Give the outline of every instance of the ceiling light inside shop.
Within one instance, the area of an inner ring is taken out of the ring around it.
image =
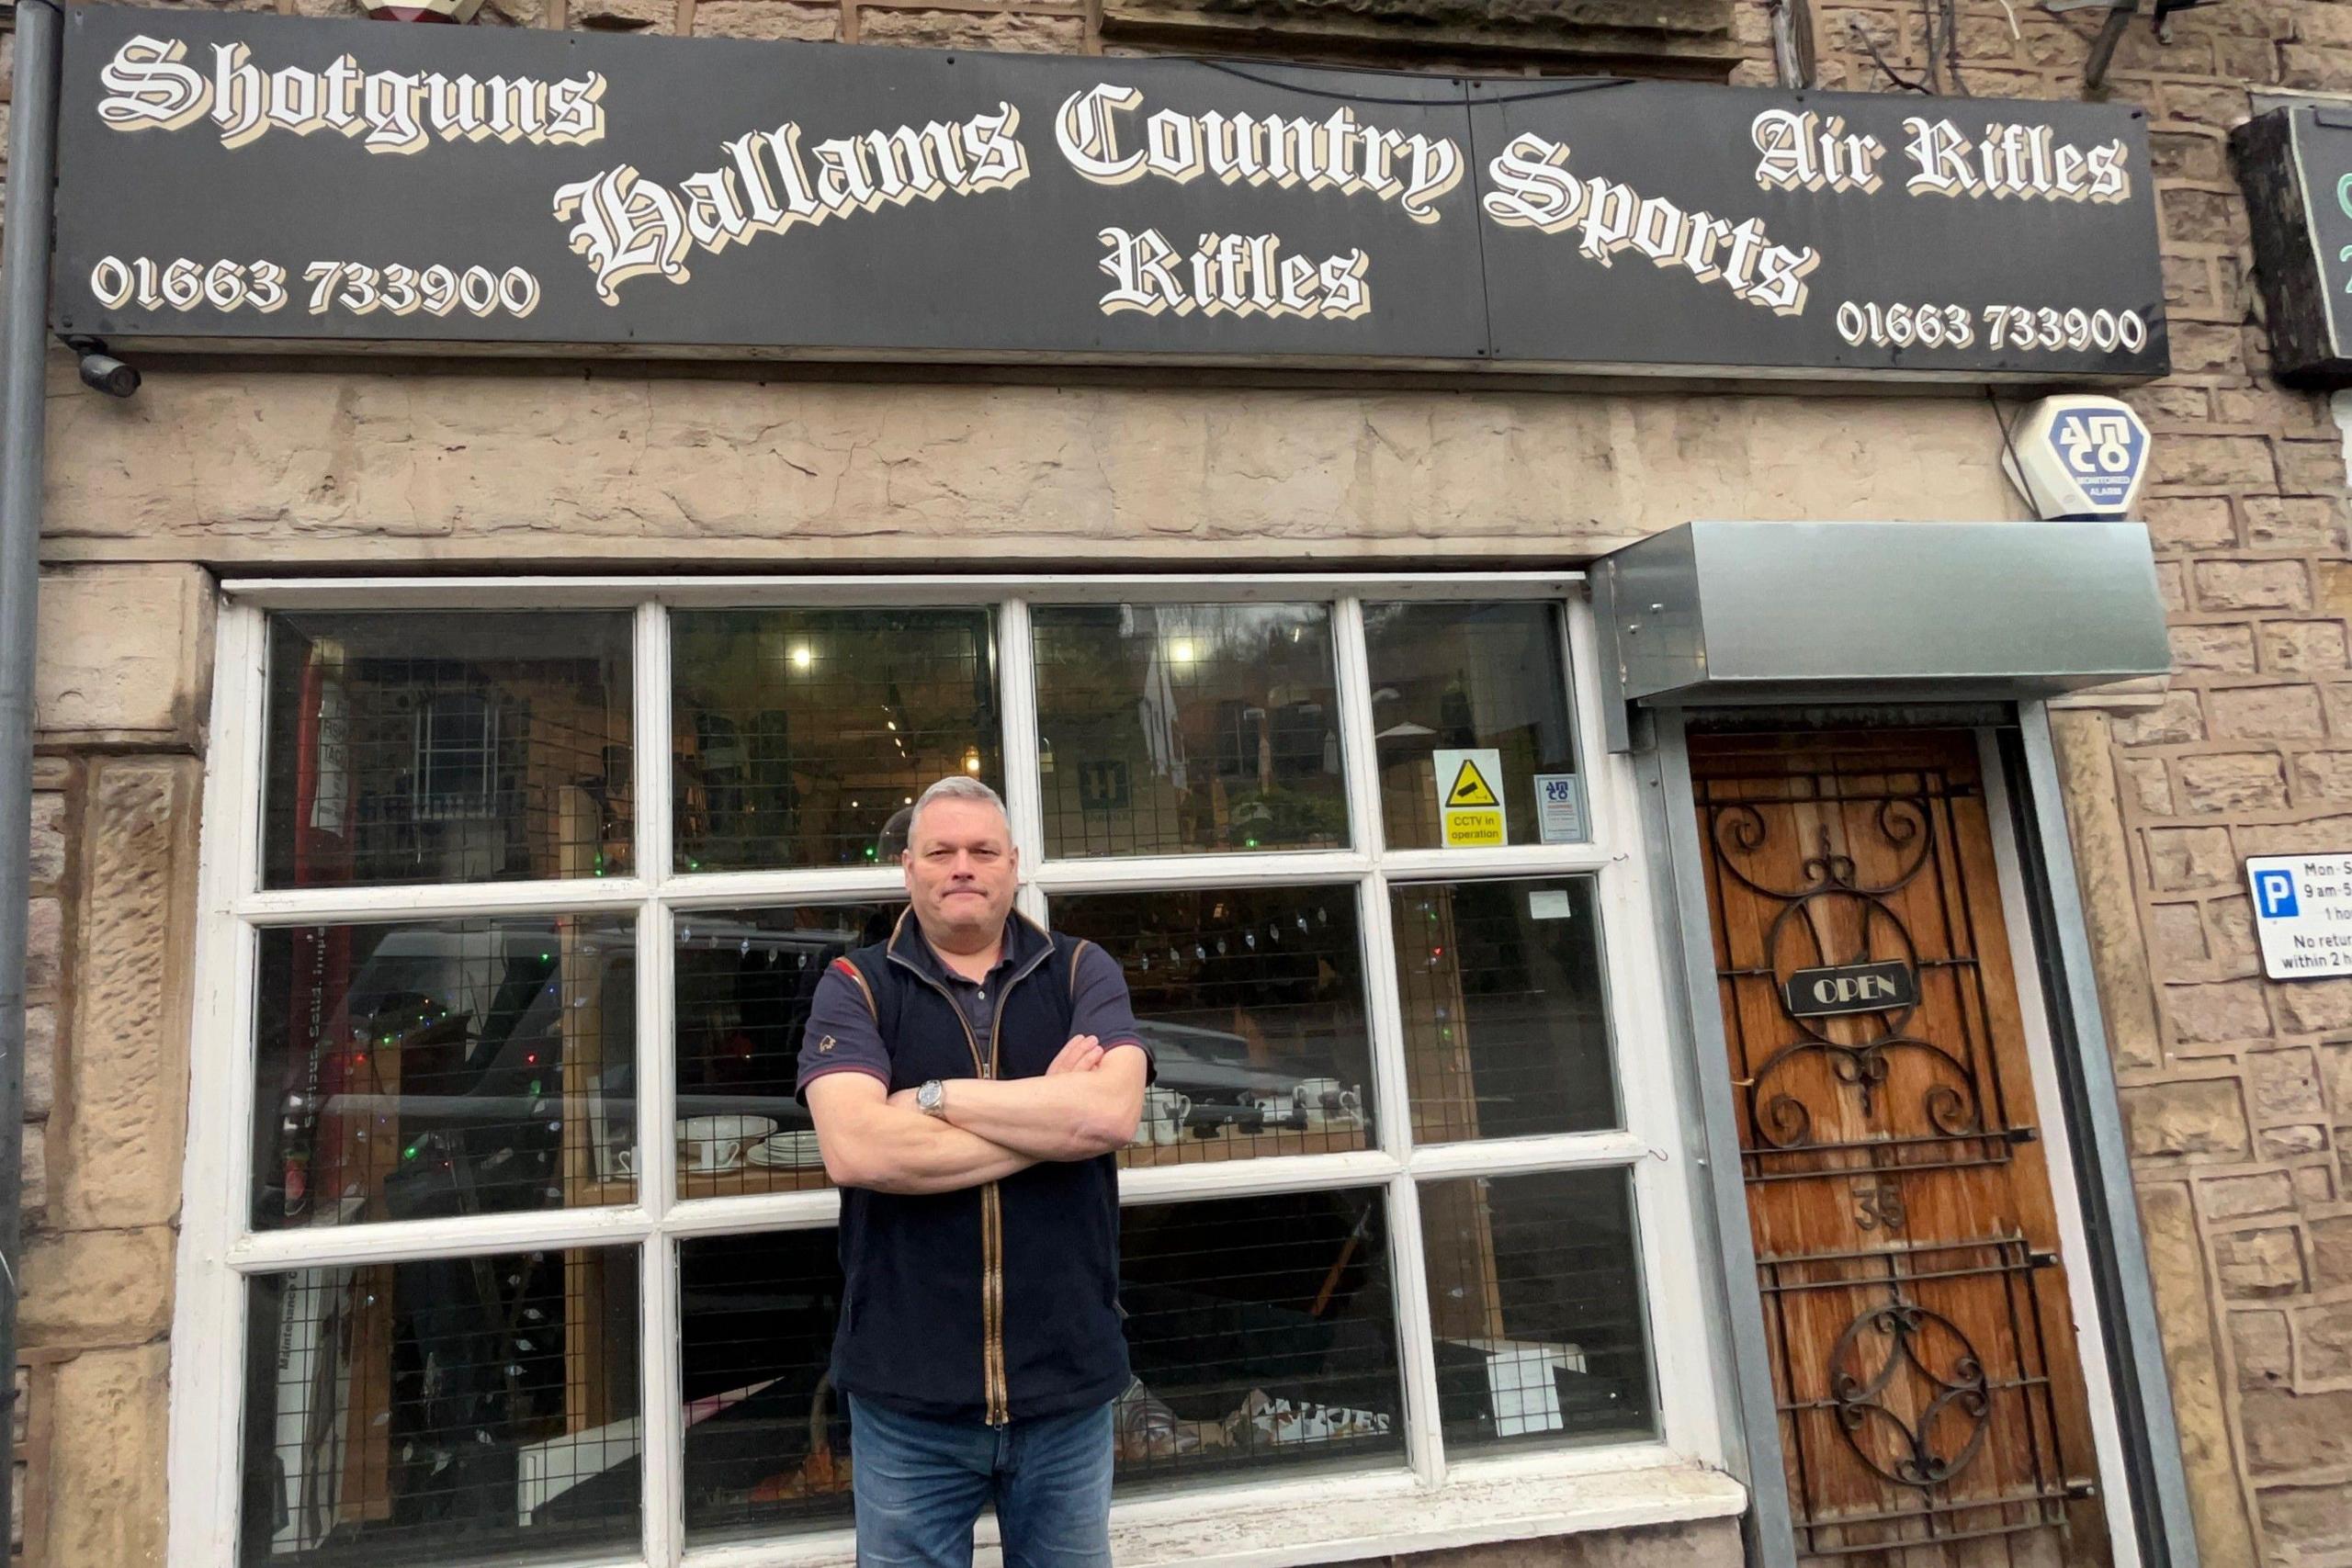
[[[808,645],[794,645],[790,651],[789,657],[793,665],[797,670],[808,671],[813,663],[813,650]]]
[[[1188,639],[1180,638],[1171,642],[1170,649],[1171,658],[1178,663],[1192,663],[1195,658],[1194,645]]]
[[[981,770],[981,755],[976,747],[968,747],[964,754],[963,759],[964,769],[967,773],[978,775]]]

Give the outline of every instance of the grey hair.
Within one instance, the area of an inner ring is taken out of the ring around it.
[[[979,779],[965,774],[951,774],[928,786],[916,800],[905,829],[906,842],[910,846],[916,826],[923,811],[935,801],[951,799],[986,803],[1005,818],[1009,828],[1009,812],[998,792]]]

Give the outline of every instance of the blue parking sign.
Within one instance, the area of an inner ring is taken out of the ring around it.
[[[2294,877],[2289,870],[2278,868],[2256,870],[2254,878],[2254,889],[2257,913],[2262,919],[2289,919],[2298,917],[2301,913]]]

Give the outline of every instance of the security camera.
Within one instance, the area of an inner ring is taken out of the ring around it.
[[[78,368],[81,380],[91,389],[119,399],[128,399],[139,389],[141,379],[140,372],[133,367],[107,355],[103,340],[86,337],[74,337],[66,339],[66,346],[79,355]]]

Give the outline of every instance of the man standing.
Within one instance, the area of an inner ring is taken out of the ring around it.
[[[995,1506],[1007,1568],[1107,1568],[1114,1403],[1131,1380],[1117,1303],[1118,1218],[1115,1152],[1134,1136],[1150,1072],[1118,962],[1093,944],[1048,932],[1012,910],[1019,866],[1001,800],[978,781],[954,775],[929,787],[917,802],[901,861],[910,906],[887,941],[833,961],[815,993],[797,1076],[830,1177],[842,1189],[841,1250],[846,1285],[831,1363],[833,1383],[849,1397],[858,1555],[862,1568],[967,1566],[980,1509]]]

